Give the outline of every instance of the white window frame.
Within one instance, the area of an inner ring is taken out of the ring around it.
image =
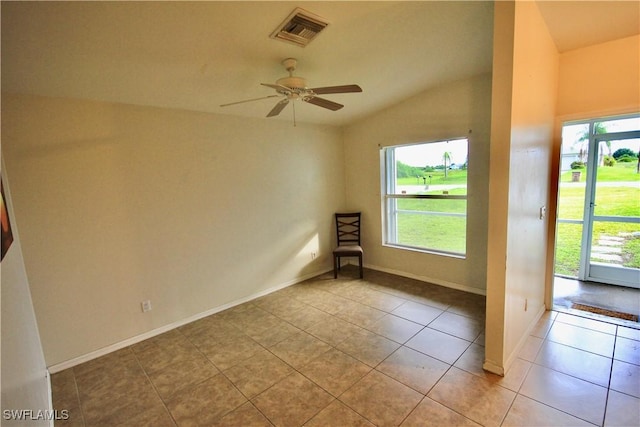
[[[450,141],[467,140],[467,154],[469,141],[467,137],[460,137],[441,140],[381,147],[380,151],[381,165],[381,181],[382,235],[382,245],[394,248],[440,255],[458,258],[466,258],[468,227],[465,227],[465,252],[456,252],[435,248],[409,245],[398,243],[397,214],[402,212],[397,207],[397,201],[401,199],[461,200],[468,201],[468,195],[430,194],[403,194],[396,189],[397,164],[395,154],[395,149],[404,147]],[[464,214],[460,213],[427,212],[413,211],[410,213],[419,214],[464,217],[466,221],[468,214],[468,202]]]

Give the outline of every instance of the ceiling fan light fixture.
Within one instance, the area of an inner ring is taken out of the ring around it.
[[[296,8],[276,29],[270,36],[271,38],[295,44],[299,46],[304,47],[308,44],[329,24],[326,19],[301,8]]]

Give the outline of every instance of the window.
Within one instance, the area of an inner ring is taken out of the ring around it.
[[[466,252],[467,180],[468,148],[468,139],[456,139],[452,140],[388,147],[382,148],[383,204],[383,245],[413,250],[417,250],[464,257]]]

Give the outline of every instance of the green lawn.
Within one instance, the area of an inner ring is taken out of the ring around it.
[[[601,182],[624,181],[640,181],[640,175],[636,171],[637,166],[636,162],[621,162],[616,164],[612,167],[599,167],[598,172],[598,181]],[[561,182],[572,182],[572,171],[566,171],[561,176]],[[587,173],[586,169],[578,169],[581,173],[580,182],[585,182]]]
[[[439,216],[415,214],[399,214],[398,219],[398,244],[444,251],[460,253],[466,253],[466,241],[465,237],[466,229],[466,217],[459,217]]]
[[[459,253],[466,253],[466,200],[418,199],[397,199],[398,210],[415,211],[407,213],[398,213],[398,243],[404,245],[434,249]],[[431,212],[455,214],[462,214],[463,216],[430,215],[418,212]]]
[[[581,224],[574,224],[560,223],[557,228],[556,243],[556,254],[555,273],[574,277],[578,276],[582,234],[583,229]],[[628,235],[632,233],[640,231],[637,224],[633,224],[602,222],[595,222],[593,232],[593,241],[597,242],[601,236],[616,236],[625,235],[625,240],[622,246],[622,252],[623,266],[631,268],[640,268],[640,236],[633,237]]]
[[[596,203],[595,214],[603,216],[640,216],[640,189],[626,186],[614,187],[601,186],[596,191]],[[578,275],[582,236],[582,224],[573,224],[559,223],[557,228],[556,255],[555,273],[574,277]],[[640,225],[628,223],[595,222],[593,233],[593,241],[596,245],[601,236],[610,236],[623,237],[622,252],[623,266],[640,269],[640,236],[631,235],[640,231]],[[583,219],[585,188],[573,186],[561,186],[559,192],[558,219]],[[635,182],[640,181],[640,174],[636,174],[636,163],[619,163],[612,167],[600,167],[598,171],[598,182]],[[571,182],[571,171],[566,171],[561,177],[561,182]],[[581,182],[585,181],[585,171],[581,177]]]
[[[431,248],[460,253],[466,253],[466,216],[431,215],[415,213],[398,213],[398,243],[404,245]],[[603,187],[598,188],[596,196],[596,215],[617,216],[640,216],[640,189],[629,187]],[[578,272],[582,234],[582,225],[560,223],[557,230],[556,259],[555,270],[557,274],[572,276],[577,276]],[[640,268],[640,236],[632,236],[631,233],[640,232],[639,224],[598,222],[594,226],[594,243],[603,235],[616,236],[624,235],[625,240],[621,250],[625,267]],[[466,214],[467,200],[397,199],[398,210]],[[559,219],[583,220],[585,186],[560,186],[559,201]],[[640,174],[636,173],[636,163],[617,163],[614,167],[599,167],[599,182],[640,182]],[[448,172],[448,178],[444,179],[444,170],[424,173],[431,176],[431,185],[456,184],[466,183],[467,170],[453,170]],[[397,185],[423,185],[423,178],[400,178]],[[561,175],[561,183],[571,183],[571,170]],[[466,194],[466,189],[453,189],[448,194]],[[583,169],[580,182],[585,182],[587,172]],[[441,194],[441,191],[425,191],[424,194]]]
[[[437,185],[465,184],[467,181],[467,170],[449,170],[447,173],[447,178],[444,177],[444,170],[436,170],[438,171],[427,172],[423,172],[423,175],[419,177],[413,177],[397,178],[397,185],[424,185],[423,177],[426,177],[426,184]]]
[[[397,199],[397,205],[398,210],[416,211],[407,213],[398,213],[398,244],[458,253],[466,253],[466,200],[418,199]],[[426,183],[432,185],[450,185],[467,184],[467,170],[448,170],[446,179],[443,170],[424,172]],[[420,177],[399,178],[396,185],[424,185],[425,181]],[[449,195],[467,195],[466,187],[447,190]],[[420,194],[441,195],[443,190],[425,190]],[[420,212],[463,214],[463,216],[453,216],[424,214]]]

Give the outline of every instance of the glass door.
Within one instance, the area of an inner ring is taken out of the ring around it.
[[[595,282],[640,288],[640,167],[638,156],[640,149],[640,116],[613,119],[600,119],[566,125],[563,130],[563,167],[559,189],[556,254],[556,274]]]
[[[612,153],[623,148],[638,153],[640,142],[640,131],[631,131],[595,135],[591,169],[595,171],[590,180],[588,199],[585,208],[589,225],[584,231],[588,234],[588,262],[585,273],[585,280],[640,288],[640,259],[638,259],[640,248],[640,181],[638,181],[638,160],[627,162],[618,162]]]

